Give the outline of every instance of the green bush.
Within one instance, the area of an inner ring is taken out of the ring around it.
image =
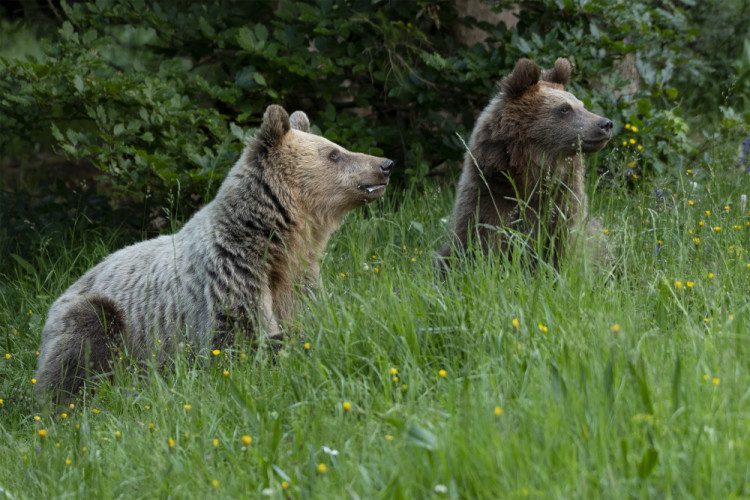
[[[150,200],[158,206],[169,195],[191,208],[211,194],[271,102],[308,112],[319,133],[354,150],[388,156],[396,160],[401,182],[418,184],[437,171],[456,170],[463,155],[462,137],[469,134],[475,117],[496,90],[495,83],[522,57],[531,57],[548,68],[559,55],[569,57],[576,65],[572,90],[592,108],[616,121],[617,137],[628,134],[624,124],[637,125],[642,150],[610,147],[602,164],[620,176],[635,161],[637,173],[679,173],[698,152],[696,137],[703,124],[724,119],[724,128],[739,128],[749,118],[740,111],[748,99],[748,71],[734,79],[733,95],[720,103],[702,96],[715,94],[713,77],[730,78],[730,70],[741,71],[734,60],[715,61],[705,43],[716,42],[726,57],[743,61],[742,48],[726,45],[724,32],[746,28],[747,0],[710,4],[722,10],[697,7],[691,2],[625,2],[566,0],[522,2],[515,28],[470,18],[458,19],[455,1],[386,2],[351,0],[248,2],[236,0],[193,2],[131,0],[61,3],[60,20],[50,12],[44,20],[58,29],[43,31],[44,56],[0,57],[0,155],[22,159],[29,152],[51,148],[73,160],[92,162],[102,173],[115,200]],[[632,95],[622,91],[628,83],[616,69],[617,60],[635,53],[642,89]],[[458,42],[449,29],[457,23],[486,30],[487,42],[468,47]],[[724,106],[698,109],[685,113],[685,103]],[[717,23],[707,32],[696,28],[708,19]],[[495,2],[497,11],[514,3]]]

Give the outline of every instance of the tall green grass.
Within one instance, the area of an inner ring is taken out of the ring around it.
[[[0,276],[0,497],[117,497],[422,498],[747,498],[750,475],[750,343],[748,297],[750,217],[739,209],[740,194],[750,192],[750,179],[726,164],[698,166],[679,183],[638,185],[632,190],[602,189],[592,194],[592,212],[602,218],[618,264],[611,276],[584,260],[567,260],[558,273],[542,267],[534,273],[498,257],[471,260],[441,281],[434,272],[431,253],[444,243],[454,189],[435,185],[423,191],[390,192],[386,199],[351,214],[331,242],[321,267],[322,287],[310,298],[296,330],[277,356],[242,345],[194,360],[176,359],[172,369],[141,374],[123,362],[113,379],[102,380],[73,407],[48,413],[33,402],[31,381],[45,310],[82,272],[118,246],[110,234],[73,231],[49,241],[42,237],[27,259],[5,242],[6,275]]]

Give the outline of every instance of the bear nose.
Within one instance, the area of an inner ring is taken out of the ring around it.
[[[607,118],[603,118],[599,123],[599,128],[604,131],[609,132],[612,130],[613,126],[613,122]]]
[[[389,159],[386,159],[380,167],[382,172],[386,175],[390,175],[392,169],[393,163],[393,161]]]

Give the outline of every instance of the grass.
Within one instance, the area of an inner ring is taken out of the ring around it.
[[[750,357],[748,295],[750,217],[739,208],[740,194],[750,192],[750,178],[725,163],[701,166],[670,185],[643,184],[630,191],[603,189],[592,196],[592,212],[601,216],[618,259],[618,274],[610,278],[584,260],[570,260],[556,273],[543,268],[533,274],[498,258],[477,259],[440,281],[433,274],[431,255],[444,241],[453,188],[389,194],[387,199],[351,214],[329,245],[321,270],[323,285],[303,312],[304,338],[295,333],[274,361],[265,350],[254,352],[243,345],[192,361],[176,359],[174,368],[137,377],[126,364],[71,408],[45,413],[32,399],[32,376],[45,312],[54,299],[85,270],[120,245],[109,233],[93,234],[72,229],[63,238],[39,238],[30,258],[8,257],[17,250],[4,243],[0,306],[0,495],[10,498],[53,497],[194,497],[345,498],[747,498],[750,475]]]

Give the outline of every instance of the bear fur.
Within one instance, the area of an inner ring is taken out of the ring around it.
[[[273,104],[266,109],[261,126],[223,182],[214,200],[197,212],[179,232],[138,243],[115,252],[87,272],[52,304],[43,331],[34,388],[39,398],[67,396],[77,393],[88,372],[101,373],[109,371],[116,351],[124,352],[141,361],[154,354],[161,363],[183,342],[203,351],[230,343],[235,330],[254,339],[260,333],[272,338],[281,338],[282,326],[294,323],[298,297],[318,281],[318,262],[330,237],[349,211],[381,197],[387,187],[393,162],[387,159],[351,152],[324,138],[310,133],[308,117],[298,110],[290,117],[282,107]]]
[[[612,122],[585,109],[583,103],[565,89],[570,80],[571,65],[567,59],[558,58],[551,70],[541,71],[535,62],[521,58],[511,74],[501,81],[501,89],[479,116],[471,135],[457,191],[451,224],[451,242],[440,251],[443,265],[449,266],[452,255],[461,255],[472,246],[485,254],[492,251],[507,253],[515,236],[522,245],[557,266],[568,244],[582,245],[580,241],[567,241],[573,231],[594,236],[602,231],[596,220],[587,218],[587,200],[584,190],[584,167],[583,154],[601,150],[611,138]],[[594,251],[604,253],[603,246]]]

